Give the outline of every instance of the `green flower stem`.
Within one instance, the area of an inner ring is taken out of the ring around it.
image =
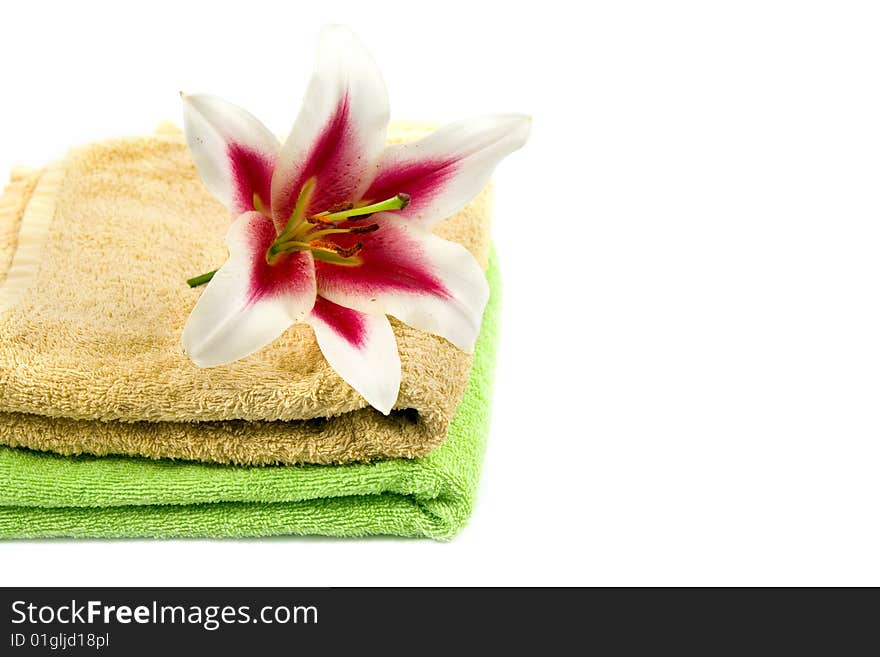
[[[187,280],[187,284],[192,288],[194,288],[206,284],[211,281],[213,277],[218,270],[214,270],[203,274]]]

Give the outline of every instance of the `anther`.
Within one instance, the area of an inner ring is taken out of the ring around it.
[[[306,221],[311,224],[321,227],[333,227],[336,225],[332,222],[324,221],[319,217],[316,216],[306,217]]]
[[[379,224],[374,223],[369,225],[363,226],[356,226],[349,229],[348,228],[348,232],[352,234],[364,234],[374,232],[380,228]]]
[[[332,214],[332,213],[344,211],[349,210],[354,208],[354,203],[350,202],[342,202],[332,206],[328,209],[328,213]]]
[[[347,258],[352,256],[359,252],[363,247],[363,242],[358,242],[353,246],[346,248],[334,243],[324,241],[317,240],[310,242],[310,247],[331,251],[343,258]]]
[[[361,251],[364,245],[363,242],[359,241],[354,245],[346,249],[342,249],[336,252],[344,258],[348,258],[353,256],[360,251]]]

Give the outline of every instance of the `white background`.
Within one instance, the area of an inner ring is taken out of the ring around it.
[[[292,123],[311,68],[317,31],[326,22],[348,22],[371,48],[385,73],[395,117],[445,121],[481,113],[519,111],[534,115],[533,140],[498,169],[495,238],[505,274],[506,303],[493,426],[477,509],[468,528],[450,544],[408,540],[97,541],[0,543],[2,584],[190,585],[563,584],[598,585],[880,584],[880,194],[880,22],[870,3],[758,2],[457,3],[302,2],[6,3],[1,14],[0,170],[21,162],[39,166],[80,141],[150,131],[162,118],[180,119],[178,90],[212,92],[247,106],[279,133]]]

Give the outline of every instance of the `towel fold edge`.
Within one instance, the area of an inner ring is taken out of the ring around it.
[[[18,227],[16,244],[6,276],[0,285],[0,314],[14,306],[35,280],[41,261],[41,253],[48,237],[51,224],[55,214],[57,194],[65,175],[64,160],[57,160],[44,169],[26,202],[26,206]],[[8,204],[4,203],[0,215],[0,224],[5,225],[14,220],[20,210],[20,202],[26,200],[22,197],[27,187],[14,188],[12,183],[3,193],[4,201],[9,200]]]

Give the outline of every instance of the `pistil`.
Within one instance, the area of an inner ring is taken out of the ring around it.
[[[384,201],[365,206],[351,208],[335,212],[324,212],[314,215],[313,218],[318,219],[325,223],[331,223],[341,221],[353,217],[372,214],[384,211],[391,211],[404,209],[410,202],[411,198],[408,194],[401,193]]]

